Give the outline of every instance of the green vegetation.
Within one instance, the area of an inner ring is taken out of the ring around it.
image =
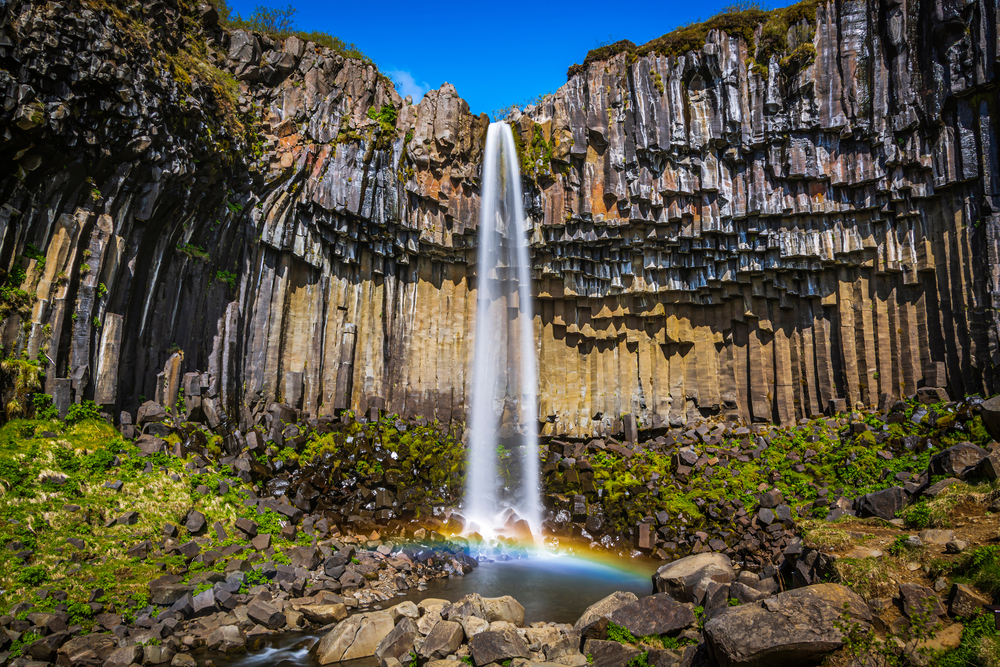
[[[993,613],[983,612],[970,619],[963,619],[963,628],[959,647],[933,657],[931,664],[935,667],[966,667],[974,665],[980,665],[984,667],[997,667],[1000,663],[1000,632],[997,631]]]
[[[922,608],[913,610],[910,615],[910,623],[890,639],[883,640],[873,632],[868,624],[855,621],[850,612],[850,604],[845,602],[843,611],[834,625],[843,636],[844,652],[850,659],[850,664],[889,667],[903,667],[907,665],[921,664],[926,665],[932,656],[932,651],[924,644],[941,629],[941,622],[930,623],[936,599],[928,597],[922,600]]]
[[[599,46],[588,53],[582,64],[573,64],[566,73],[568,78],[585,71],[591,64],[604,61],[623,53],[628,54],[631,60],[647,55],[676,56],[703,47],[710,31],[719,29],[731,36],[742,39],[754,56],[754,68],[765,75],[771,55],[788,54],[780,62],[782,72],[787,78],[814,61],[816,54],[812,44],[816,11],[819,0],[805,0],[789,7],[771,10],[752,0],[745,0],[736,4],[725,7],[716,15],[706,20],[679,27],[638,47],[627,39]],[[761,26],[760,42],[755,41],[755,31]],[[662,95],[662,80],[658,86],[654,78],[654,84]]]
[[[896,485],[895,474],[902,472],[923,472],[934,454],[965,439],[981,445],[990,442],[979,417],[966,418],[961,430],[954,428],[955,416],[942,406],[928,406],[940,416],[931,424],[926,416],[921,422],[884,425],[875,415],[853,414],[848,421],[867,423],[871,430],[854,433],[850,424],[841,427],[836,420],[817,418],[789,429],[773,428],[762,433],[767,442],[761,449],[749,438],[727,437],[713,449],[702,454],[707,458],[718,455],[718,462],[691,470],[686,478],[673,476],[676,468],[670,457],[676,448],[651,446],[639,453],[614,451],[610,448],[588,452],[586,458],[593,468],[592,479],[576,470],[547,470],[545,487],[554,493],[585,494],[590,502],[601,502],[609,527],[624,532],[653,512],[666,511],[673,521],[691,530],[710,521],[719,527],[734,519],[711,515],[714,504],[735,498],[753,507],[762,484],[780,489],[796,520],[826,517],[826,507],[810,508],[822,489],[841,490],[844,496],[855,497]],[[945,525],[950,509],[987,491],[984,487],[954,487],[945,491],[923,508],[918,504],[906,509],[903,514],[931,512],[930,526]],[[906,449],[905,438],[913,434],[930,440],[932,448],[917,453]],[[754,456],[737,457],[753,449]]]
[[[207,262],[211,261],[211,256],[204,247],[181,242],[177,244],[177,250],[181,253],[191,258],[192,259]]]
[[[13,397],[6,403],[5,410],[8,418],[14,418],[26,415],[31,404],[29,396],[41,388],[41,379],[45,375],[39,361],[13,358],[8,358],[0,362],[0,370],[3,374],[5,379],[13,388]]]
[[[264,33],[278,39],[283,39],[293,35],[307,42],[313,42],[319,46],[329,48],[342,57],[360,60],[365,63],[374,65],[373,61],[368,57],[353,43],[347,43],[339,38],[322,31],[303,31],[298,28],[295,18],[298,11],[291,3],[282,8],[257,5],[251,14],[246,18],[234,13],[226,0],[209,0],[218,13],[221,25],[232,30],[241,29]]]
[[[216,280],[228,286],[231,290],[236,288],[237,281],[238,277],[236,273],[230,272],[223,270],[217,270],[215,277]]]
[[[607,627],[607,638],[611,641],[615,641],[621,643],[635,644],[638,641],[628,629],[610,621]]]
[[[17,264],[9,273],[0,290],[0,321],[6,318],[12,311],[17,312],[22,317],[30,316],[30,309],[35,300],[35,295],[21,288],[26,278],[26,271]]]
[[[367,114],[368,118],[376,121],[375,139],[375,147],[380,150],[385,150],[390,149],[396,138],[396,130],[395,126],[398,114],[397,110],[390,103],[382,106],[378,111],[373,107],[369,108]]]
[[[996,598],[1000,598],[1000,546],[994,545],[989,545],[976,548],[964,554],[953,564],[952,578],[960,582],[967,583]]]

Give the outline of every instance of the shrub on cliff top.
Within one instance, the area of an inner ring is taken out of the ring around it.
[[[304,31],[299,29],[296,23],[297,8],[290,4],[282,8],[257,5],[249,17],[243,18],[239,13],[234,13],[226,0],[209,0],[218,13],[220,25],[229,29],[243,29],[267,34],[278,39],[283,39],[293,35],[307,42],[311,42],[330,49],[344,57],[360,60],[369,64],[375,64],[353,43],[348,43],[324,31]]]

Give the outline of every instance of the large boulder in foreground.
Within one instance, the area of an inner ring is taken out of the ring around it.
[[[514,630],[509,627],[501,631],[487,631],[481,632],[472,637],[469,642],[470,651],[475,665],[479,667],[491,663],[499,663],[516,658],[530,658],[528,646]]]
[[[679,602],[693,602],[695,589],[702,580],[708,579],[723,584],[729,584],[737,579],[731,561],[725,554],[714,553],[702,553],[683,558],[660,567],[652,577],[654,593],[666,593]]]
[[[609,620],[614,623],[629,630],[636,637],[655,635],[672,634],[696,622],[695,614],[688,606],[677,602],[667,595],[662,593],[643,598],[610,613]]]
[[[380,643],[395,628],[391,614],[386,611],[353,615],[339,623],[317,643],[315,650],[316,661],[321,665],[373,656]]]
[[[733,607],[705,623],[704,632],[709,652],[720,667],[762,667],[774,665],[811,665],[820,663],[824,655],[842,646],[842,635],[833,625],[845,612],[845,602],[852,621],[871,622],[871,613],[863,599],[848,588],[835,584],[820,584],[786,592],[756,603]]]
[[[590,605],[584,612],[574,625],[574,629],[578,631],[591,624],[599,618],[608,616],[618,609],[624,607],[637,601],[638,597],[634,593],[628,592],[617,591]]]

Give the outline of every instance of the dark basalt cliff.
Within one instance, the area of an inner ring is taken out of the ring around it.
[[[943,384],[952,395],[997,391],[1000,194],[996,74],[1000,44],[996,0],[871,2],[802,5],[787,24],[718,25],[694,44],[665,39],[593,54],[553,96],[509,118],[518,132],[538,299],[536,322],[545,431],[577,435],[620,430],[624,413],[653,428],[719,412],[746,420],[790,422],[844,402],[870,404]],[[276,400],[321,416],[346,407],[464,421],[475,301],[475,247],[481,143],[487,124],[447,84],[413,106],[374,67],[291,37],[285,40],[219,29],[213,10],[161,0],[139,5],[19,0],[0,6],[0,266],[8,272],[0,303],[4,352],[43,360],[46,389],[60,401],[92,399],[112,412],[135,409],[144,397],[172,404],[183,388],[187,410],[201,410],[212,426],[253,422]]]

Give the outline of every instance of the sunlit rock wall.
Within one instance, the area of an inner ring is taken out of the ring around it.
[[[928,370],[943,362],[951,395],[996,390],[998,280],[997,17],[995,0],[964,4],[821,4],[811,31],[816,59],[796,73],[778,63],[749,72],[754,46],[720,31],[711,31],[703,48],[676,56],[622,54],[587,66],[544,102],[513,116],[527,168],[525,198],[532,221],[541,406],[546,431],[579,435],[619,430],[623,413],[652,428],[706,414],[785,422],[820,413],[838,398],[850,405],[915,393]],[[9,308],[2,335],[5,351],[43,360],[47,390],[72,400],[93,399],[116,414],[152,397],[172,404],[180,388],[212,424],[247,426],[277,400],[319,414],[375,408],[447,421],[464,421],[475,301],[475,241],[481,144],[487,124],[447,84],[412,106],[372,67],[293,38],[278,44],[266,37],[219,30],[210,10],[161,2],[128,8],[122,17],[81,4],[21,1],[0,8],[0,263],[34,300]],[[205,43],[192,57],[183,44]]]

